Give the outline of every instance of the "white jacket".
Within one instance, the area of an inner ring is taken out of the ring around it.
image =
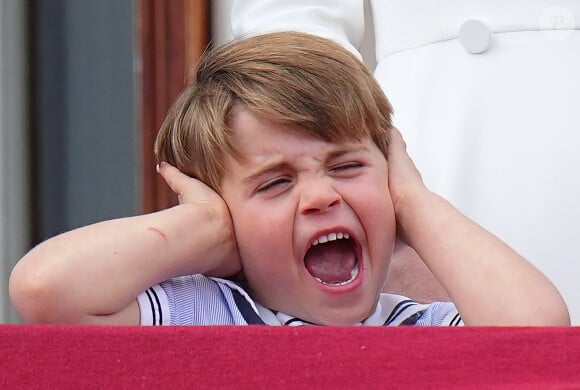
[[[235,35],[290,29],[318,34],[340,42],[354,52],[374,40],[375,75],[395,109],[394,122],[404,135],[409,151],[429,188],[445,197],[470,217],[502,238],[544,272],[559,288],[569,307],[573,324],[580,324],[580,140],[580,0],[559,0],[557,6],[550,0],[370,0],[367,5],[363,0],[283,0],[265,1],[241,0],[235,2],[232,11],[232,29]]]

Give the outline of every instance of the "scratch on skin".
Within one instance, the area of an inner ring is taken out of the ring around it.
[[[149,227],[147,230],[152,232],[156,235],[162,238],[165,242],[167,241],[167,237],[165,233],[158,229],[153,227]]]

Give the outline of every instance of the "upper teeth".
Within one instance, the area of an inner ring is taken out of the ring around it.
[[[331,241],[333,241],[339,239],[349,239],[350,235],[347,233],[337,232],[339,233],[331,233],[323,235],[322,235],[312,242],[311,246],[317,245],[320,243],[325,243]]]

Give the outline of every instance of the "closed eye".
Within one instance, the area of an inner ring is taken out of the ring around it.
[[[363,167],[363,164],[359,162],[348,162],[350,163],[346,163],[333,166],[329,169],[332,171],[342,171],[355,170],[355,169]]]
[[[283,177],[279,178],[277,178],[267,182],[263,184],[257,188],[256,192],[266,192],[273,189],[277,187],[281,187],[289,183],[290,183],[290,179]]]
[[[352,161],[350,162],[341,163],[330,166],[328,170],[328,174],[338,179],[351,179],[356,177],[363,172],[363,168],[364,168],[366,164],[359,162]]]

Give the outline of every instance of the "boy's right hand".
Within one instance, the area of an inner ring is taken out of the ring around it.
[[[223,242],[220,250],[213,251],[207,255],[214,258],[210,260],[211,265],[208,270],[203,273],[209,276],[226,277],[238,274],[242,268],[230,213],[228,208],[225,202],[221,196],[208,186],[199,180],[188,176],[180,171],[175,167],[165,162],[158,164],[157,170],[174,193],[178,196],[179,204],[182,205],[192,204],[205,207],[209,211],[209,215],[215,216],[217,222],[216,227],[223,230],[221,232],[228,242]],[[213,221],[207,221],[208,224]],[[211,259],[203,259],[206,261]],[[217,256],[210,256],[213,254]]]

